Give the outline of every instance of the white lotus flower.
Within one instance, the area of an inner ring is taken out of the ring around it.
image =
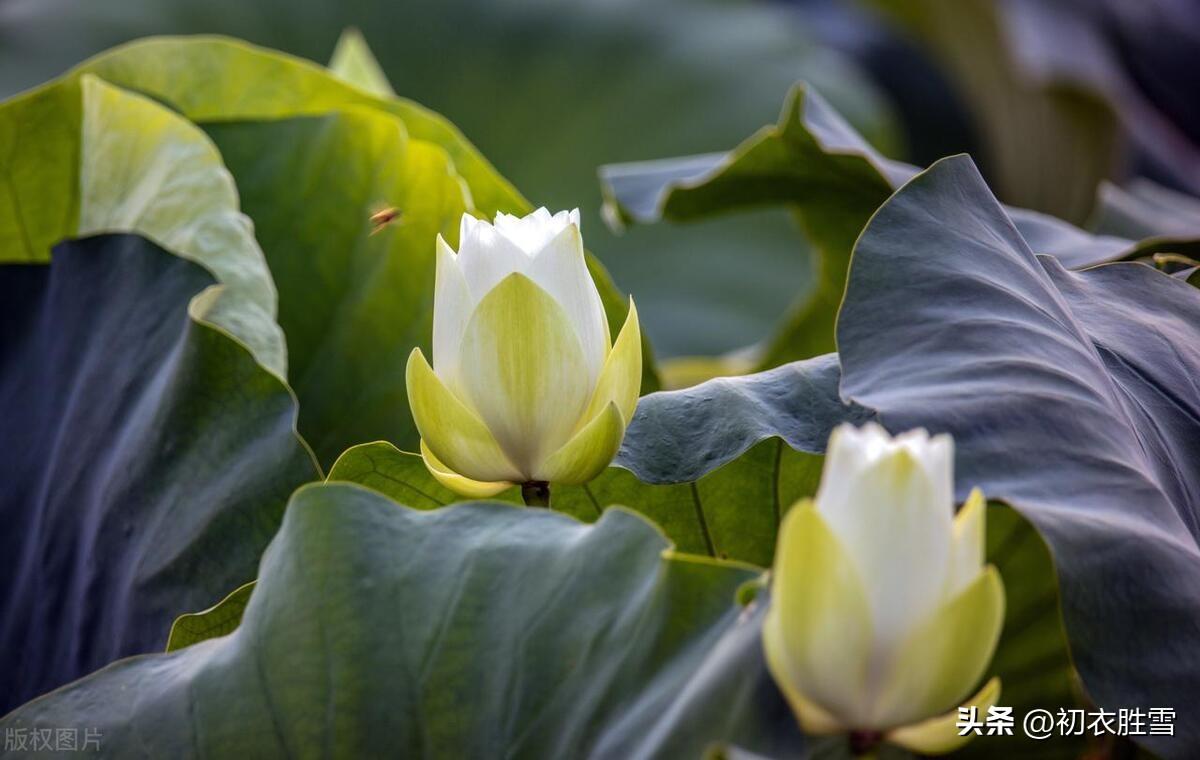
[[[950,751],[968,740],[956,731],[957,708],[983,676],[994,651],[1004,617],[1004,591],[996,567],[983,565],[986,500],[977,488],[957,515],[953,514],[953,439],[917,430],[892,438],[881,426],[870,424],[860,429],[843,424],[831,436],[818,496],[793,506],[782,523],[777,549],[771,606],[764,623],[764,648],[770,670],[807,732],[864,734],[928,754]],[[999,696],[999,679],[992,679],[968,702],[986,710]]]
[[[577,210],[553,214],[542,208],[522,218],[500,213],[493,224],[463,215],[457,254],[440,235],[437,240],[432,368],[418,348],[411,353],[407,369],[408,394],[426,465],[438,480],[455,491],[473,497],[492,495],[516,483],[584,483],[599,473],[614,457],[636,406],[641,377],[641,339],[636,310],[631,299],[629,315],[615,343],[611,343],[607,319],[596,287],[586,266]]]

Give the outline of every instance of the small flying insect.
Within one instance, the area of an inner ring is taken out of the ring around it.
[[[400,223],[402,218],[402,214],[401,210],[395,207],[390,206],[381,208],[370,216],[369,220],[374,227],[370,234],[372,236],[378,233],[393,223]]]

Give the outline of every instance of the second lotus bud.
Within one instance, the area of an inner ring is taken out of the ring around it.
[[[876,424],[857,429],[845,424],[832,434],[817,499],[798,503],[783,520],[776,556],[771,604],[764,624],[763,639],[769,669],[809,733],[849,733],[868,742],[887,741],[928,755],[950,751],[966,741],[955,729],[958,708],[987,670],[1004,619],[1004,590],[996,567],[984,564],[985,500],[977,489],[954,515],[952,439],[916,430],[894,438]],[[999,696],[999,681],[993,678],[966,703],[985,711]]]

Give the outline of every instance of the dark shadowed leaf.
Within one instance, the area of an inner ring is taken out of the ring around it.
[[[845,397],[876,410],[883,424],[895,431],[921,426],[956,436],[959,498],[977,484],[991,497],[1007,500],[1037,527],[1051,548],[1061,584],[1064,614],[1077,666],[1092,697],[1106,707],[1176,707],[1175,737],[1144,737],[1148,747],[1172,756],[1187,756],[1200,748],[1200,719],[1189,710],[1200,675],[1196,631],[1200,629],[1199,481],[1194,463],[1200,455],[1200,291],[1142,264],[1116,263],[1071,273],[1052,258],[1034,255],[966,158],[943,160],[908,184],[877,213],[857,245],[838,329]]]
[[[1098,231],[1112,235],[1118,235],[1139,241],[1135,249],[1127,255],[1133,257],[1151,254],[1181,255],[1193,259],[1200,257],[1200,199],[1164,187],[1147,180],[1136,180],[1124,188],[1105,182],[1100,189],[1098,203],[1091,223]],[[1160,255],[1157,260],[1162,261],[1164,257]]]
[[[836,355],[826,355],[740,379],[719,378],[689,389],[652,394],[641,399],[615,462],[649,483],[684,482],[697,479],[717,467],[726,464],[758,442],[777,435],[797,450],[821,453],[833,427],[845,421],[860,424],[871,418],[871,410],[843,403],[838,394],[840,370]]]
[[[1072,7],[1097,6],[1103,2],[1087,3],[987,0],[942,3],[935,0],[869,0],[921,41],[939,61],[974,114],[984,145],[983,159],[999,195],[1008,203],[1045,212],[1075,222],[1082,222],[1090,212],[1098,183],[1116,176],[1123,158],[1124,139],[1116,107],[1102,81],[1113,73],[1094,31]]]
[[[286,499],[296,486],[317,476],[314,461],[295,431],[296,402],[289,390],[225,332],[189,314],[189,302],[215,282],[210,274],[136,236],[92,237],[57,247],[50,264],[0,266],[0,321],[6,333],[0,347],[0,482],[0,587],[0,710],[4,710],[126,655],[163,649],[172,620],[181,613],[209,606],[234,587],[251,579],[260,555],[277,528]]]

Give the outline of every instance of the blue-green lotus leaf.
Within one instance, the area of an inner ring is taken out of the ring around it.
[[[283,757],[322,748],[333,757],[698,757],[711,742],[728,741],[773,755],[798,755],[804,742],[764,667],[758,635],[762,606],[747,612],[735,602],[737,588],[758,574],[751,568],[674,554],[655,527],[628,511],[613,508],[594,526],[561,515],[496,503],[478,503],[428,511],[411,510],[363,487],[343,483],[303,487],[293,496],[277,538],[263,556],[259,577],[237,631],[168,653],[127,659],[32,703],[0,720],[3,730],[82,724],[100,729],[108,755]]]
[[[161,649],[175,616],[209,606],[236,586],[253,578],[260,554],[276,530],[288,495],[297,485],[317,476],[316,464],[295,430],[297,404],[289,389],[228,334],[188,312],[194,297],[210,295],[216,280],[206,270],[133,235],[105,235],[62,244],[55,249],[51,264],[0,265],[0,319],[7,336],[0,344],[0,480],[0,670],[0,710],[6,710],[121,657]]]

